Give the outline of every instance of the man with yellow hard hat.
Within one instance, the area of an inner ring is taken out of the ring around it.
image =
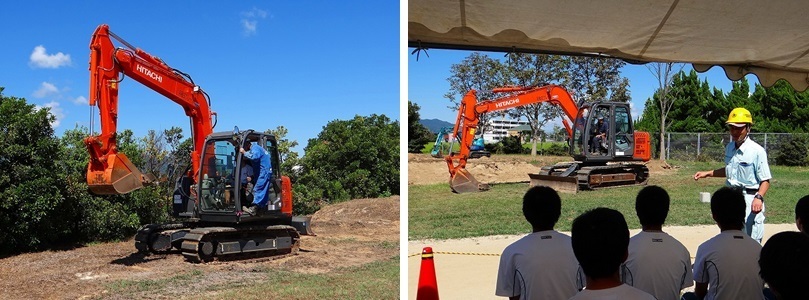
[[[694,176],[694,180],[709,177],[727,177],[726,186],[741,188],[745,196],[746,211],[744,231],[753,239],[761,243],[763,236],[764,225],[764,197],[770,186],[771,173],[768,164],[767,155],[764,148],[748,137],[752,123],[752,115],[747,109],[739,107],[732,110],[726,123],[730,131],[732,141],[726,146],[725,155],[725,167],[714,170],[697,172]]]

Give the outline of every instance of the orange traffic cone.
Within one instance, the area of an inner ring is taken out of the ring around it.
[[[438,294],[437,283],[433,258],[433,252],[431,247],[424,247],[422,253],[422,258],[416,300],[438,300],[439,298]]]

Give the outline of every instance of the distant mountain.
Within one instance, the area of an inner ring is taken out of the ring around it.
[[[419,121],[419,122],[426,127],[432,132],[434,133],[438,133],[441,129],[443,127],[452,127],[453,125],[452,123],[437,119],[423,119]]]

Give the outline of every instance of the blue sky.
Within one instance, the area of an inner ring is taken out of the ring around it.
[[[89,44],[92,33],[99,24],[109,24],[110,30],[128,42],[165,61],[168,65],[189,74],[211,97],[212,108],[220,116],[215,131],[229,131],[236,125],[243,129],[266,130],[282,125],[289,129],[288,137],[301,143],[296,150],[302,154],[308,140],[315,137],[329,121],[350,119],[357,115],[382,114],[399,121],[399,61],[400,14],[398,1],[217,1],[54,1],[46,2],[7,1],[0,10],[0,86],[5,88],[3,95],[25,98],[29,103],[51,107],[58,120],[55,129],[57,136],[77,125],[89,127],[90,109],[87,101],[89,86]],[[140,138],[150,129],[161,131],[174,126],[182,127],[186,137],[190,136],[189,121],[180,106],[129,78],[121,83],[119,95],[119,130],[130,129]]]
[[[421,107],[420,114],[421,119],[438,119],[450,122],[454,122],[457,112],[448,108],[452,103],[443,96],[449,91],[449,83],[447,79],[451,76],[450,69],[451,65],[459,63],[473,52],[470,51],[429,49],[427,53],[429,57],[422,52],[419,56],[417,61],[416,55],[408,55],[408,99]],[[627,64],[621,71],[622,75],[628,78],[630,82],[630,93],[633,118],[638,118],[642,112],[645,103],[659,85],[657,80],[646,66]],[[722,90],[726,93],[731,89],[732,83],[719,67],[714,67],[704,73],[697,73],[701,81],[707,79],[709,84]],[[504,53],[480,52],[499,60],[504,57]],[[752,87],[759,80],[753,75],[747,75],[747,79]],[[561,122],[549,122],[546,129],[551,129],[555,125],[561,126]],[[686,72],[691,70],[690,64],[683,67]]]

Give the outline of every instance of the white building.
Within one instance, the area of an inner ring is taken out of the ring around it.
[[[500,141],[505,137],[508,136],[508,130],[521,125],[528,125],[530,122],[510,119],[503,117],[497,117],[488,120],[486,130],[483,135],[484,141],[486,143],[496,143]]]

